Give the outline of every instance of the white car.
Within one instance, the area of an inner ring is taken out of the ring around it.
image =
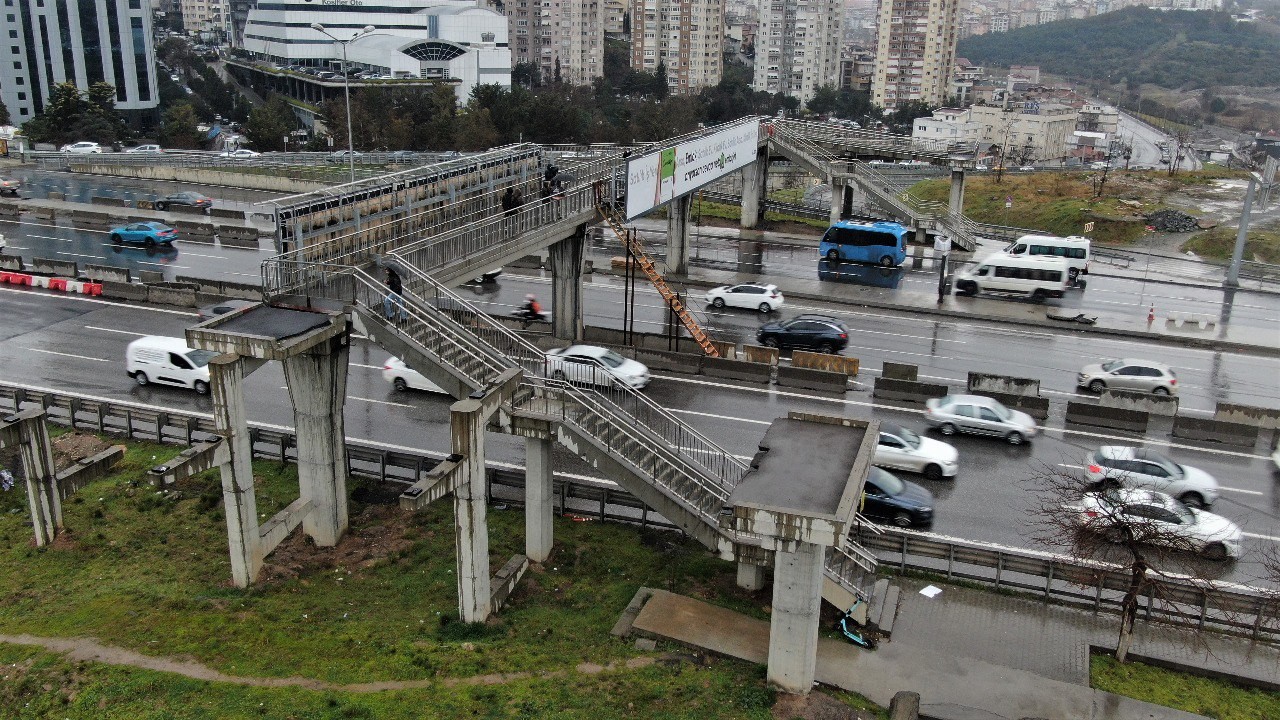
[[[1149,490],[1132,488],[1108,488],[1097,492],[1086,493],[1078,503],[1066,506],[1066,510],[1079,513],[1078,522],[1083,526],[1115,541],[1124,541],[1131,537],[1139,541],[1174,549],[1200,553],[1207,558],[1217,560],[1240,557],[1242,530],[1229,520],[1213,513],[1189,507],[1167,494]]]
[[[776,285],[745,283],[736,285],[715,287],[709,290],[705,297],[707,303],[718,309],[728,306],[757,310],[762,313],[768,313],[776,311],[783,306],[784,298]]]
[[[160,145],[154,144],[144,144],[125,150],[126,153],[138,153],[149,154],[162,153],[163,151]]]
[[[260,157],[261,153],[247,149],[242,148],[232,151],[225,151],[220,153],[220,157],[238,159],[251,159]]]
[[[1109,388],[1147,392],[1159,395],[1173,395],[1177,393],[1177,375],[1168,365],[1153,361],[1131,358],[1124,358],[1084,366],[1078,373],[1077,386],[1086,388],[1095,393],[1100,393]]]
[[[1107,484],[1150,489],[1171,495],[1187,505],[1200,508],[1212,505],[1220,495],[1218,483],[1214,477],[1201,469],[1178,464],[1167,457],[1151,450],[1128,446],[1102,446],[1085,457],[1086,478],[1093,484]]]
[[[359,151],[340,150],[330,153],[328,160],[331,162],[337,162],[346,163],[352,160],[360,163],[363,159],[363,153]]]
[[[649,368],[639,362],[626,358],[611,350],[602,347],[589,345],[573,345],[565,348],[547,351],[547,375],[553,379],[604,386],[617,382],[640,390],[650,382]]]
[[[891,423],[881,422],[879,440],[872,463],[879,467],[918,473],[930,480],[939,480],[945,478],[954,478],[958,472],[958,451],[950,444],[922,436],[909,429]]]
[[[104,152],[102,147],[96,142],[83,141],[61,146],[60,152],[72,154],[96,154]]]
[[[411,389],[444,394],[444,390],[421,374],[409,367],[402,361],[395,357],[390,357],[383,364],[382,375],[384,380],[392,384],[397,391],[404,391]]]

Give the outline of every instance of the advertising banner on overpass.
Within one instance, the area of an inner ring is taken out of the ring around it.
[[[680,196],[700,188],[755,161],[757,157],[759,123],[758,119],[702,137],[686,141],[674,146],[629,160],[627,166],[626,216],[629,221]]]

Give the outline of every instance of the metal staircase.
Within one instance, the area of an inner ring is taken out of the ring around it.
[[[610,205],[605,202],[602,194],[597,194],[597,210],[618,238],[629,250],[646,276],[706,355],[720,357],[719,352],[676,293],[672,291],[649,257],[638,235],[625,227],[622,219]]]

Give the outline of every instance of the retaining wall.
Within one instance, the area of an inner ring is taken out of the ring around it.
[[[1006,395],[1039,397],[1040,380],[1005,376],[976,372],[968,372],[967,387],[970,392],[986,394],[997,393]]]
[[[1178,397],[1158,395],[1138,391],[1114,389],[1106,389],[1100,397],[1099,404],[1104,407],[1119,408],[1143,411],[1155,415],[1171,417],[1177,415],[1179,401]]]
[[[1067,402],[1066,423],[1112,428],[1145,434],[1149,420],[1149,414],[1143,411],[1106,407],[1089,403],[1075,402]]]
[[[883,376],[875,380],[873,390],[873,397],[888,400],[896,400],[922,403],[929,399],[946,396],[949,392],[949,388],[945,385],[887,378]]]
[[[1249,448],[1255,447],[1259,433],[1259,427],[1255,425],[1183,416],[1179,416],[1174,419],[1172,433],[1174,437],[1215,442]]]
[[[186,168],[163,166],[134,166],[100,165],[76,162],[77,171],[95,174],[193,183],[200,185],[224,186],[281,192],[288,194],[303,193],[328,187],[325,183],[261,174],[242,174],[224,169]]]

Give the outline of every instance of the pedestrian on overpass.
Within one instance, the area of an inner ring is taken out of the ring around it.
[[[402,296],[402,281],[400,275],[389,265],[386,270],[386,282],[388,289],[388,293],[384,299],[384,316],[391,321],[393,315],[392,308],[395,307],[395,319],[399,321],[404,319],[404,312]]]

